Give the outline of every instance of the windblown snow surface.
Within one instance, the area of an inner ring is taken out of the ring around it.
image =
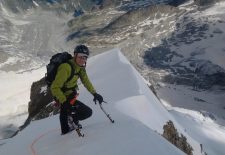
[[[178,149],[161,136],[163,132],[163,126],[167,121],[172,120],[179,133],[182,133],[193,148],[196,155],[206,152],[207,154],[220,155],[225,153],[225,133],[224,127],[219,126],[210,119],[197,112],[179,108],[175,108],[167,106],[167,110],[163,105],[148,87],[147,83],[122,54],[119,49],[114,49],[104,53],[93,57],[88,60],[87,71],[92,82],[98,92],[103,95],[104,99],[107,103],[102,105],[105,109],[115,121],[115,123],[111,123],[98,106],[93,103],[91,94],[81,85],[79,99],[85,103],[93,109],[93,113],[92,117],[81,122],[83,126],[82,132],[86,135],[82,138],[74,132],[64,135],[60,135],[59,122],[59,116],[57,115],[38,121],[33,121],[30,125],[20,132],[13,138],[0,141],[0,155],[12,155],[16,154],[25,155],[71,155],[78,154],[87,155],[91,154],[106,155],[113,155],[117,154],[132,155],[142,154],[140,155],[155,154],[165,155],[172,154],[185,154]],[[24,83],[23,89],[29,94],[29,89],[25,89],[26,84],[29,79],[25,73],[20,74],[27,80],[20,81],[21,84]],[[43,75],[46,70],[42,69],[30,72],[35,76]],[[27,101],[27,96],[21,93],[21,100]],[[14,86],[13,90],[21,89],[21,86]],[[200,144],[204,147],[201,153]],[[14,99],[16,103],[18,98]],[[20,105],[15,103],[16,107]],[[32,78],[32,75],[28,77]]]

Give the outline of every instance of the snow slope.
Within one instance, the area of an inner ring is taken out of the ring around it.
[[[45,68],[40,68],[42,69],[21,73],[16,73],[12,71],[10,72],[5,72],[1,71],[0,74],[0,139],[3,139],[10,136],[15,133],[14,132],[18,130],[18,127],[22,125],[24,121],[28,116],[28,112],[27,111],[28,107],[28,103],[30,100],[30,89],[31,85],[33,82],[38,80],[44,76],[45,72]]]
[[[200,147],[204,139],[207,142],[203,143],[204,151],[214,154],[224,154],[225,135],[224,128],[214,126],[213,122],[209,125],[210,120],[197,120],[198,115],[193,115],[185,113],[171,107],[169,111],[163,106],[151,91],[144,80],[121,53],[118,48],[90,58],[87,69],[90,78],[98,92],[104,96],[104,100],[109,103],[103,105],[105,109],[115,121],[114,125],[108,120],[100,109],[98,105],[93,104],[92,97],[83,86],[81,87],[79,99],[85,103],[93,109],[93,117],[81,122],[83,126],[84,138],[77,137],[75,131],[63,136],[60,135],[58,115],[46,119],[33,122],[16,136],[7,140],[0,141],[0,155],[7,155],[17,154],[26,155],[48,155],[62,155],[83,154],[81,155],[92,154],[105,155],[126,154],[133,155],[140,154],[144,155],[149,154],[174,154],[185,154],[175,147],[159,135],[163,133],[163,126],[168,120],[172,120],[179,132],[186,136],[188,141],[194,149],[194,154],[201,154]],[[211,131],[199,133],[209,128],[214,129]],[[193,130],[195,126],[197,130]],[[209,134],[214,136],[208,136]]]
[[[80,100],[84,101],[93,108],[94,112],[93,117],[83,122],[82,123],[84,127],[83,131],[85,134],[85,138],[80,138],[73,132],[67,135],[63,136],[60,135],[58,115],[53,117],[39,121],[32,122],[29,126],[15,137],[9,140],[6,144],[1,147],[1,155],[6,154],[42,154],[91,154],[93,151],[96,154],[144,154],[166,154],[170,151],[170,154],[184,154],[179,150],[177,149],[155,132],[151,130],[137,118],[138,119],[133,119],[123,113],[131,100],[136,101],[141,102],[145,108],[149,103],[147,99],[143,94],[145,93],[139,86],[137,77],[134,76],[134,70],[124,57],[118,52],[114,50],[114,51],[95,57],[90,60],[89,66],[94,66],[91,68],[89,67],[90,78],[93,79],[93,82],[99,92],[103,94],[105,100],[109,102],[108,105],[104,105],[115,120],[115,124],[111,124],[100,110],[98,106],[94,105],[91,100],[93,98],[85,92],[86,90],[82,88],[80,94]],[[167,119],[164,117],[158,118],[162,121],[156,121],[155,119],[151,119],[150,123],[154,129],[161,129],[163,124]],[[142,117],[150,120],[151,115],[144,114],[147,116]],[[158,108],[161,109],[166,113],[165,108]],[[137,111],[139,106],[135,105],[133,107],[137,106]],[[135,113],[131,111],[135,117]],[[144,121],[140,116],[140,120]],[[156,104],[158,104],[155,99]]]

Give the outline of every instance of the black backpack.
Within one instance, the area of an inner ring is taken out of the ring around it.
[[[67,82],[71,80],[73,77],[74,73],[74,69],[72,65],[68,60],[72,59],[73,58],[72,55],[67,52],[61,52],[63,53],[58,53],[52,56],[50,60],[50,62],[46,67],[47,69],[47,73],[45,75],[45,80],[48,86],[49,87],[50,87],[52,83],[55,79],[55,78],[57,71],[57,70],[60,65],[60,64],[64,63],[68,63],[71,67],[71,74],[69,78],[68,77]]]

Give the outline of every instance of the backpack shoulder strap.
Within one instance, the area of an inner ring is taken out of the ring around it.
[[[68,77],[67,82],[71,80],[75,74],[75,70],[72,63],[70,61],[66,62],[66,63],[70,65],[71,69],[71,73],[69,79]],[[76,73],[77,75],[79,74],[77,73]]]
[[[72,63],[69,61],[67,62],[66,63],[70,65],[71,69],[71,73],[69,78],[67,79],[66,83],[70,81],[70,79],[71,81],[74,75],[79,75],[79,73],[75,73],[75,68],[74,68]],[[63,85],[62,91],[64,91],[64,92],[68,90],[72,90],[75,88],[65,88]]]

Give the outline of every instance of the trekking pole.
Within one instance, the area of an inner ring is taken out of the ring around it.
[[[109,119],[111,122],[112,123],[114,123],[114,121],[110,116],[107,112],[106,114],[106,111],[103,109],[102,104],[99,104],[99,105],[101,109],[104,113]],[[105,103],[106,103],[108,102],[102,101]]]

